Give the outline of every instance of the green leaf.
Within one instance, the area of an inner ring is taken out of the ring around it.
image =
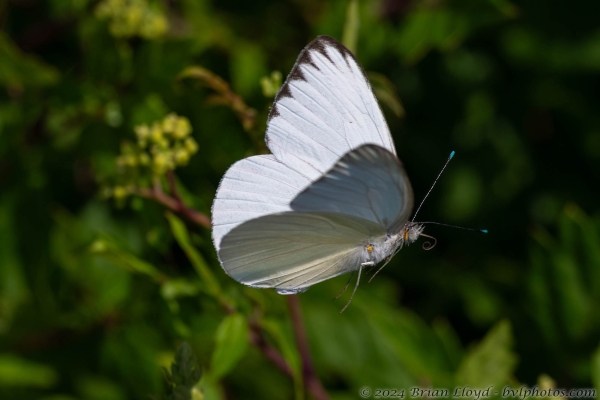
[[[553,301],[554,297],[546,275],[546,261],[542,248],[535,247],[531,252],[531,271],[528,284],[529,292],[529,299],[528,303],[531,308],[531,313],[533,318],[539,325],[546,341],[554,347],[560,344],[559,333],[555,326],[555,319],[553,311]],[[539,240],[547,242],[547,235],[542,234],[538,234]]]
[[[99,255],[105,258],[111,262],[128,270],[149,276],[158,282],[164,282],[168,278],[152,265],[146,261],[142,260],[130,253],[119,247],[111,238],[106,235],[101,235],[104,236],[96,240],[90,245],[89,250],[91,253]]]
[[[506,0],[488,0],[490,4],[494,5],[501,13],[508,17],[513,18],[517,17],[519,14],[519,8],[510,2]]]
[[[219,284],[202,256],[195,248],[192,244],[185,224],[177,217],[173,214],[167,211],[166,216],[169,222],[171,229],[176,240],[180,246],[184,251],[198,274],[202,280],[206,287],[207,291],[217,297],[221,297],[221,289]]]
[[[445,217],[449,221],[461,221],[478,214],[481,207],[481,203],[483,188],[483,184],[480,173],[476,169],[468,167],[459,167],[452,170],[450,176],[446,176],[447,190],[443,201],[444,205],[443,208]]]
[[[215,336],[216,346],[213,355],[211,365],[211,376],[216,379],[226,375],[234,367],[244,354],[248,346],[249,336],[249,329],[245,317],[239,313],[235,313],[227,316],[221,323],[216,332]]]
[[[123,400],[127,398],[122,387],[120,387],[117,383],[100,376],[85,376],[78,379],[75,385],[81,397],[87,400]]]
[[[378,347],[389,346],[387,350],[394,349],[393,357],[401,361],[404,369],[413,375],[434,383],[445,385],[448,380],[447,363],[441,352],[441,345],[433,332],[417,314],[407,310],[393,310],[380,303],[373,301],[368,304],[358,302],[357,306],[363,307],[363,313],[368,316],[370,330],[380,337]]]
[[[296,400],[304,398],[303,390],[304,390],[302,373],[301,368],[301,361],[297,346],[291,338],[291,335],[286,335],[284,327],[282,325],[283,321],[271,320],[263,320],[261,323],[261,328],[270,335],[270,336],[276,343],[284,358],[292,370]]]
[[[235,45],[231,55],[231,59],[230,70],[232,82],[236,92],[243,96],[247,96],[252,94],[258,89],[258,85],[260,78],[268,73],[265,53],[261,47],[254,42],[239,40]]]
[[[596,390],[600,391],[600,346],[599,346],[592,356],[591,365],[591,379],[593,384],[596,389]]]
[[[23,273],[21,262],[16,251],[15,236],[10,233],[14,232],[14,225],[13,221],[14,211],[13,203],[10,201],[3,201],[0,205],[0,310],[0,333],[7,331],[10,326],[12,319],[20,305],[26,301],[29,296],[29,291]]]
[[[513,340],[511,332],[510,323],[505,320],[495,325],[481,342],[470,350],[466,356],[462,361],[456,375],[456,381],[457,385],[466,385],[477,388],[485,388],[492,386],[498,387],[506,383],[514,370],[517,362],[517,357],[511,350]]]
[[[564,327],[571,338],[576,339],[580,338],[585,332],[587,326],[590,309],[590,304],[587,297],[587,292],[580,274],[580,267],[571,254],[564,251],[555,251],[551,261],[554,285],[558,302],[558,306],[564,322]]]
[[[433,320],[432,327],[433,331],[440,343],[444,351],[449,363],[452,367],[458,366],[463,353],[459,338],[453,328],[446,320],[440,319]]]
[[[194,296],[198,293],[199,289],[197,285],[187,280],[183,279],[171,279],[161,284],[161,293],[162,297],[166,300],[173,300],[179,297],[190,296]]]
[[[54,68],[31,56],[22,53],[14,43],[4,34],[0,32],[0,85],[20,88],[24,86],[44,86],[51,85],[57,82],[59,78],[59,72]]]
[[[596,267],[600,264],[600,248],[597,243],[600,243],[600,231],[585,212],[575,204],[569,203],[565,206],[564,213],[579,229],[579,233],[576,240],[576,245],[582,249],[580,251],[576,246],[573,250],[573,254],[581,255],[581,272],[586,285],[591,289],[590,294],[596,298],[600,298],[600,269]]]
[[[501,301],[493,290],[482,280],[474,276],[466,275],[457,279],[457,284],[464,288],[461,292],[464,303],[464,307],[470,319],[475,323],[481,326],[488,326],[499,319],[501,310]]]
[[[136,397],[141,398],[148,393],[156,393],[162,388],[161,379],[162,373],[156,364],[159,354],[162,349],[161,334],[151,327],[153,326],[142,322],[134,321],[134,323],[123,323],[109,335],[105,336],[99,349],[99,359],[103,369],[113,371],[113,375],[118,377],[128,384],[127,388],[141,394]],[[153,307],[152,311],[153,315],[157,315],[159,307]]]
[[[24,387],[29,387],[48,388],[54,386],[58,379],[58,374],[50,367],[10,355],[0,355],[0,387],[13,387],[17,386]]]

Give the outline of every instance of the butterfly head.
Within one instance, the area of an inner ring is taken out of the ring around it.
[[[403,242],[408,245],[414,242],[421,236],[425,226],[415,222],[407,222],[403,229]]]

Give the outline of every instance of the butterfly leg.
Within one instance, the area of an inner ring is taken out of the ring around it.
[[[367,266],[371,267],[375,266],[375,263],[371,261],[363,263],[362,262],[361,267],[363,267]]]
[[[356,284],[354,289],[348,302],[343,308],[340,312],[340,314],[349,306],[359,285],[361,273],[364,266],[372,266],[376,265],[372,262],[366,262],[361,264],[358,271],[358,275]]]
[[[342,291],[342,292],[337,295],[333,300],[335,300],[341,296],[348,288],[355,271],[352,271],[352,272],[345,287]]]

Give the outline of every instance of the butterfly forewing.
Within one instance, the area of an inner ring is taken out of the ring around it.
[[[277,161],[273,155],[262,155],[247,158],[236,163],[227,171],[219,186],[212,208],[213,241],[218,251],[222,237],[228,233],[234,227],[248,220],[269,214],[287,211],[291,210],[289,203],[300,191],[310,184],[310,180],[296,171]]]
[[[395,154],[394,146],[385,120],[362,68],[353,55],[335,39],[322,35],[309,44],[301,53],[289,76],[277,95],[269,117],[266,136],[267,145],[279,161],[315,180],[332,167],[340,157],[349,151],[363,144],[370,143],[376,144]]]

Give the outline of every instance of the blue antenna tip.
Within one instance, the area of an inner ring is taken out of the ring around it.
[[[455,154],[455,151],[452,151],[450,154],[449,159],[452,159]]]
[[[487,229],[486,229],[479,230],[483,233],[488,233],[488,230]]]

